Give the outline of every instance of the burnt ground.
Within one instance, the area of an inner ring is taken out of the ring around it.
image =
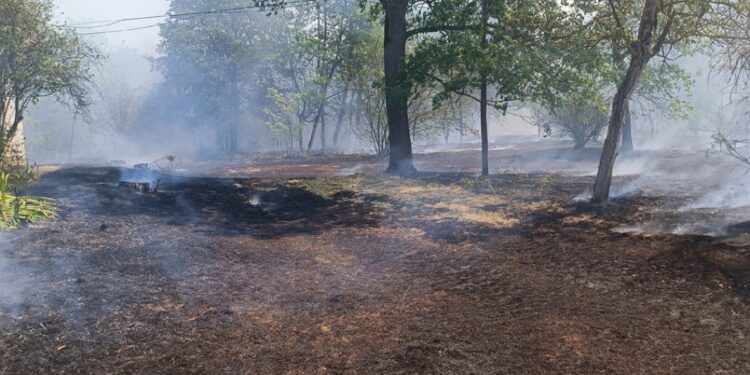
[[[612,228],[645,220],[661,198],[644,196],[622,198],[603,208],[572,202],[590,184],[591,178],[538,173],[501,173],[486,179],[455,172],[425,173],[410,179],[363,175],[287,179],[211,178],[173,178],[159,194],[145,194],[117,187],[120,171],[114,168],[75,167],[48,172],[32,193],[57,199],[61,215],[48,223],[6,234],[0,240],[0,373],[72,373],[113,374],[150,373],[357,374],[617,373],[728,374],[750,373],[750,255],[747,249],[707,237],[616,233]],[[298,174],[311,174],[309,165],[295,168]],[[281,169],[293,176],[294,164]]]

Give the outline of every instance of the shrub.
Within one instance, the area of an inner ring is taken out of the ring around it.
[[[607,113],[598,106],[594,104],[582,103],[568,103],[568,104],[547,113],[543,121],[544,132],[548,135],[556,134],[563,137],[570,137],[574,142],[574,147],[577,149],[584,148],[589,141],[597,139],[602,132],[608,126],[608,120]]]
[[[34,169],[24,166],[9,166],[0,170],[0,230],[12,229],[24,224],[38,222],[53,217],[56,213],[54,202],[49,199],[37,197],[22,196],[21,192],[30,186],[34,180]]]

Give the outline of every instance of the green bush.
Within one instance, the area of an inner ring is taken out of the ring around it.
[[[34,180],[34,169],[24,166],[4,167],[0,172],[0,230],[4,230],[16,228],[23,224],[30,223],[35,223],[55,216],[56,211],[53,201],[46,198],[23,196],[19,193],[28,187]]]

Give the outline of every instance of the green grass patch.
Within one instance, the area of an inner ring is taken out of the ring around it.
[[[16,167],[11,169],[11,173],[0,171],[0,230],[7,230],[16,228],[22,225],[34,223],[54,217],[56,213],[56,209],[53,200],[44,198],[25,196],[21,196],[16,192],[21,188],[30,185],[34,178],[32,169],[27,167]]]
[[[17,197],[13,195],[0,193],[0,203],[2,203],[0,221],[0,230],[7,230],[16,228],[24,224],[36,223],[55,216],[56,212],[55,206],[53,201],[49,199],[36,197]]]

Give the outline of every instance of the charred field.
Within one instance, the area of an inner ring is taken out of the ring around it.
[[[486,179],[462,171],[471,154],[449,153],[418,159],[421,170],[441,170],[408,179],[361,173],[379,169],[381,162],[373,158],[350,157],[269,162],[220,170],[196,166],[206,177],[173,177],[159,193],[141,193],[117,186],[121,169],[108,167],[69,167],[49,170],[34,188],[34,194],[55,198],[61,210],[56,220],[0,235],[0,373],[247,373],[292,374],[675,373],[750,373],[750,247],[705,236],[662,233],[618,233],[612,229],[649,221],[670,196],[642,194],[624,195],[605,207],[579,203],[574,199],[592,183],[592,176],[523,171],[525,156],[494,152],[492,161],[508,167]],[[559,154],[550,163],[565,163]]]

